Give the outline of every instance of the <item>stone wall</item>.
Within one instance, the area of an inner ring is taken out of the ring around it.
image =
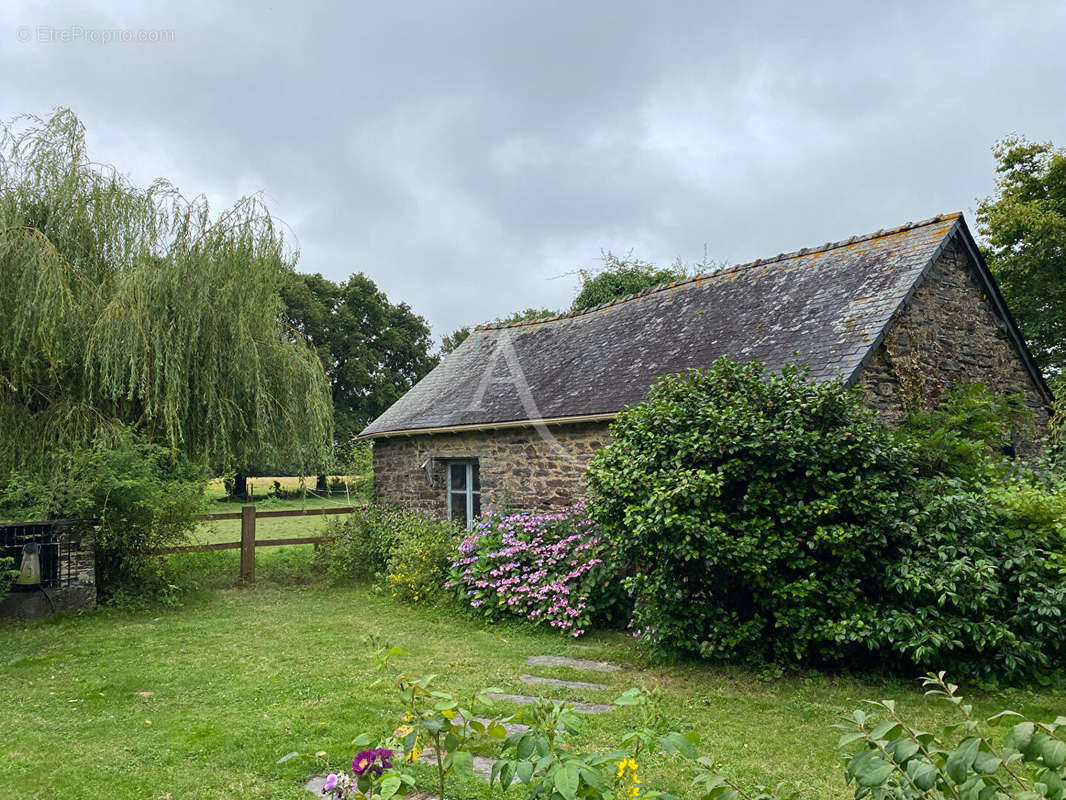
[[[882,344],[865,366],[857,383],[864,391],[864,404],[878,410],[879,416],[889,424],[897,424],[911,407],[929,405],[949,386],[963,380],[983,382],[996,392],[1021,392],[1033,413],[1037,433],[1020,442],[1019,452],[1034,451],[1034,440],[1045,433],[1049,411],[1038,387],[1024,365],[981,280],[969,254],[957,238],[941,254],[905,306],[899,312]]]
[[[477,459],[479,467],[483,508],[509,507],[515,510],[537,511],[569,504],[584,496],[584,473],[591,456],[607,442],[607,422],[551,426],[554,442],[544,439],[531,427],[381,438],[373,442],[374,494],[377,502],[419,509],[441,516],[446,515],[446,466],[448,459]],[[434,461],[429,480],[421,465],[431,457]]]

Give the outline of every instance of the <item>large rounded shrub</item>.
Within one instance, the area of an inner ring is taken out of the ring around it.
[[[660,645],[723,660],[831,661],[840,658],[856,644],[841,641],[837,622],[866,608],[885,565],[891,531],[901,517],[900,500],[913,475],[905,451],[860,407],[857,395],[837,381],[811,383],[803,369],[790,367],[771,375],[758,363],[739,365],[722,358],[709,369],[660,378],[642,404],[624,410],[612,425],[612,441],[594,458],[588,473],[592,515],[614,547],[625,553],[635,573],[627,581],[635,602],[634,623],[646,638]]]

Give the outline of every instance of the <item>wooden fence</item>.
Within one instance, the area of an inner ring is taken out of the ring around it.
[[[255,505],[246,505],[238,512],[200,515],[195,518],[201,521],[241,520],[241,541],[183,546],[165,548],[155,551],[161,554],[194,553],[233,549],[240,549],[240,578],[248,584],[255,581],[255,548],[259,547],[325,543],[336,537],[324,536],[277,539],[256,539],[256,518],[267,518],[313,516],[353,513],[358,507],[352,506],[298,510],[269,511],[257,512]]]

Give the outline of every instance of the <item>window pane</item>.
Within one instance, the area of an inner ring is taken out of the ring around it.
[[[480,515],[480,494],[476,493],[472,495],[472,499],[473,515],[475,518]]]
[[[466,490],[466,473],[467,465],[464,463],[453,463],[449,465],[451,480],[451,490]]]
[[[452,521],[457,522],[465,527],[467,522],[466,511],[466,493],[450,493],[451,505],[451,517]]]
[[[480,491],[480,484],[479,467],[477,463],[473,463],[471,466],[472,476],[472,485],[473,491],[477,492]]]

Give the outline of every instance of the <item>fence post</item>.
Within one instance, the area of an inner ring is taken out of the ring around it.
[[[241,511],[241,542],[240,575],[242,581],[246,583],[254,583],[255,575],[255,541],[256,535],[255,531],[256,507],[252,505],[244,505]]]

